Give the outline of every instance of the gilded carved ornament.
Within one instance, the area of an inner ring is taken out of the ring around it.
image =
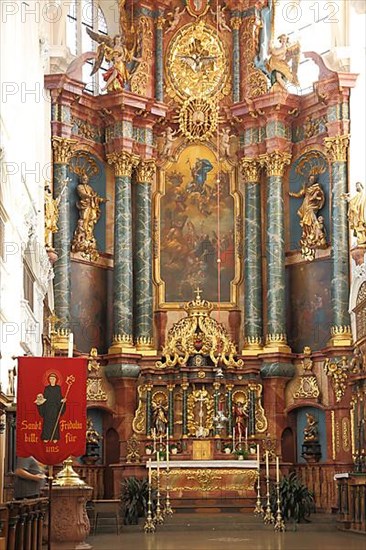
[[[77,143],[77,141],[72,139],[66,138],[62,138],[57,136],[53,136],[52,139],[53,158],[53,162],[59,164],[68,164],[69,161],[73,154],[73,150]]]
[[[187,402],[187,421],[188,435],[191,437],[208,437],[213,428],[214,406],[214,396],[212,395],[203,387],[202,389],[194,390],[189,394]]]
[[[350,141],[350,135],[338,135],[333,137],[324,138],[324,144],[327,150],[327,154],[331,162],[347,162],[347,154]]]
[[[108,164],[114,165],[115,175],[117,177],[131,177],[132,171],[138,164],[139,160],[138,154],[137,155],[124,151],[120,153],[115,152],[107,155]]]
[[[298,384],[293,394],[294,399],[320,398],[320,391],[316,377],[313,373],[313,362],[311,356],[312,351],[310,347],[306,346],[303,352],[304,356],[301,362],[302,373],[300,375]]]
[[[171,467],[168,473],[166,469],[160,471],[162,478],[161,485],[165,488],[169,476],[169,486],[170,492],[181,494],[182,490],[192,492],[200,491],[205,493],[220,490],[224,484],[226,489],[230,491],[238,491],[242,494],[245,491],[254,489],[254,485],[257,479],[258,475],[257,471],[253,469],[212,469],[214,468],[205,469],[201,468],[197,469],[190,468],[185,470]],[[156,481],[157,473],[155,468],[152,473],[153,486],[156,486]]]
[[[259,156],[259,161],[261,166],[265,167],[268,176],[275,176],[282,177],[284,173],[286,166],[290,164],[292,157],[290,153],[286,152],[276,151],[272,151],[274,152],[264,154]]]
[[[344,356],[338,360],[326,358],[324,365],[324,369],[327,376],[331,379],[337,403],[341,401],[345,393],[347,386],[347,381],[349,373],[349,367],[347,357]]]
[[[133,434],[127,441],[127,447],[126,462],[127,464],[136,463],[140,463],[141,455],[140,457],[139,446],[139,442],[135,434]]]
[[[254,61],[259,49],[259,43],[258,39],[259,35],[255,33],[256,25],[256,18],[254,17],[245,18],[243,25],[242,44],[246,46],[242,48],[243,62],[243,69],[244,73],[243,77],[245,82],[245,97],[249,99],[257,97],[267,93],[268,89],[268,80],[264,73],[255,67]]]
[[[141,160],[137,166],[136,171],[136,179],[137,183],[147,183],[152,184],[154,180],[156,169],[156,164],[154,159],[147,160]]]
[[[257,160],[252,158],[246,157],[247,158],[242,158],[240,162],[241,172],[244,178],[244,183],[258,183],[260,178],[260,168],[261,170],[260,164]]]
[[[239,30],[243,20],[239,17],[232,17],[230,20],[230,24],[232,29],[235,30]]]
[[[104,381],[100,371],[101,371],[100,363],[97,358],[98,354],[97,348],[91,348],[87,367],[88,371],[87,386],[87,400],[92,401],[107,401],[107,394],[104,388]]]
[[[200,298],[201,289],[196,289],[196,299],[185,304],[184,308],[188,316],[180,320],[169,330],[167,337],[167,342],[163,349],[163,361],[156,361],[156,367],[160,368],[173,367],[177,365],[185,365],[190,356],[198,354],[209,356],[215,366],[217,366],[221,363],[228,367],[239,367],[243,366],[243,360],[235,360],[236,350],[236,346],[231,340],[224,326],[209,316],[213,309],[213,304]]]

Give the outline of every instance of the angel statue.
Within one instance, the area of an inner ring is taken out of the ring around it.
[[[276,47],[271,45],[269,49],[270,57],[267,63],[267,68],[270,74],[271,82],[272,85],[279,84],[282,88],[286,89],[287,83],[299,85],[297,73],[300,55],[300,46],[298,42],[290,45],[288,36],[282,33],[278,38],[280,46]]]
[[[92,77],[98,71],[102,64],[104,59],[110,64],[109,69],[103,75],[106,85],[101,89],[110,92],[121,92],[136,70],[141,59],[142,29],[135,29],[132,23],[129,23],[124,6],[126,0],[120,0],[119,4],[120,14],[120,33],[113,38],[107,35],[97,33],[86,27],[87,32],[91,38],[99,44],[96,54],[94,65],[91,74]]]

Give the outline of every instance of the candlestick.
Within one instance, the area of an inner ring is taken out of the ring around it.
[[[71,358],[73,357],[73,346],[74,336],[72,332],[69,333],[68,342],[68,357]]]
[[[260,467],[260,448],[258,443],[257,445],[257,454],[258,470]]]
[[[276,482],[279,483],[279,458],[280,457],[276,456]]]
[[[151,457],[148,461],[148,482],[150,486],[151,484],[152,475],[151,468]]]
[[[266,478],[269,478],[269,453],[267,449],[265,453],[266,470]]]
[[[276,520],[274,526],[274,530],[282,532],[285,531],[285,524],[282,517],[281,508],[280,489],[280,485],[278,481],[276,484],[277,503],[277,507]]]
[[[155,525],[152,516],[152,511],[151,490],[151,459],[149,459],[148,476],[149,481],[148,486],[148,510],[145,524],[144,525],[144,529],[145,533],[151,533],[155,532]]]
[[[274,522],[274,517],[271,510],[270,501],[270,492],[269,471],[269,453],[267,449],[265,454],[266,466],[266,510],[263,519],[264,524],[269,524]]]
[[[156,432],[155,427],[152,431],[153,443],[153,452],[155,455],[156,451]]]
[[[160,451],[158,448],[156,452],[157,464],[157,498],[156,513],[154,519],[155,524],[162,524],[164,521],[164,517],[162,513],[160,501]]]
[[[254,510],[254,514],[257,515],[264,515],[264,511],[261,500],[260,487],[260,471],[259,450],[259,446],[257,443],[257,456],[258,460],[257,473],[257,496],[256,505]]]
[[[235,448],[235,428],[233,428],[232,441],[232,451],[234,454]]]

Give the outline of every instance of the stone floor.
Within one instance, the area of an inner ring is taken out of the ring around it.
[[[171,518],[153,534],[146,535],[143,531],[143,525],[135,526],[123,526],[120,534],[116,535],[113,526],[103,525],[96,536],[90,536],[86,541],[96,550],[233,550],[346,550],[360,550],[366,546],[366,539],[361,535],[341,532],[336,529],[335,518],[331,516],[314,515],[312,523],[299,525],[295,530],[294,526],[288,525],[286,533],[275,533],[272,526],[264,526],[260,520],[249,514],[222,514],[218,515],[198,514],[176,514]]]

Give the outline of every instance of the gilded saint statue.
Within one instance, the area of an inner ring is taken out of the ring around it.
[[[312,442],[317,443],[319,439],[318,425],[318,421],[316,419],[312,414],[308,413],[306,413],[307,421],[307,423],[304,429],[304,442]]]
[[[300,225],[302,229],[302,235],[300,240],[301,250],[303,257],[311,261],[315,258],[315,249],[323,249],[327,247],[324,224],[324,220],[322,216],[317,217],[317,213],[324,206],[325,200],[324,192],[321,186],[316,180],[316,176],[312,174],[308,177],[308,181],[299,192],[289,192],[290,197],[299,198],[303,197],[303,202],[297,212],[300,219]]]
[[[287,88],[287,83],[297,85],[299,85],[297,73],[300,55],[300,45],[297,43],[290,45],[288,36],[282,33],[278,38],[280,45],[276,47],[272,45],[269,48],[270,57],[267,63],[267,69],[270,75],[272,85],[278,84],[280,86],[285,89]]]
[[[77,203],[77,207],[79,211],[79,217],[72,241],[71,248],[72,252],[81,252],[83,256],[95,260],[99,257],[97,249],[96,240],[94,236],[94,227],[100,218],[101,212],[100,205],[107,200],[99,196],[89,183],[89,176],[85,173],[80,176],[80,180],[77,186],[77,192],[80,198]]]
[[[167,424],[168,424],[167,413],[167,408],[160,399],[156,402],[152,401],[153,424],[156,431],[156,435],[158,436],[166,434]]]
[[[46,249],[50,251],[53,250],[52,235],[58,231],[58,227],[57,224],[59,216],[59,209],[58,207],[63,190],[60,195],[57,199],[54,199],[52,193],[50,186],[47,183],[44,188],[44,212],[45,234],[45,243]],[[68,179],[65,184],[65,186],[67,185]]]
[[[350,193],[344,194],[343,198],[347,200],[349,205],[348,208],[348,219],[350,228],[357,240],[357,245],[366,246],[366,220],[365,216],[366,196],[362,182],[356,182],[356,193],[351,197]]]

